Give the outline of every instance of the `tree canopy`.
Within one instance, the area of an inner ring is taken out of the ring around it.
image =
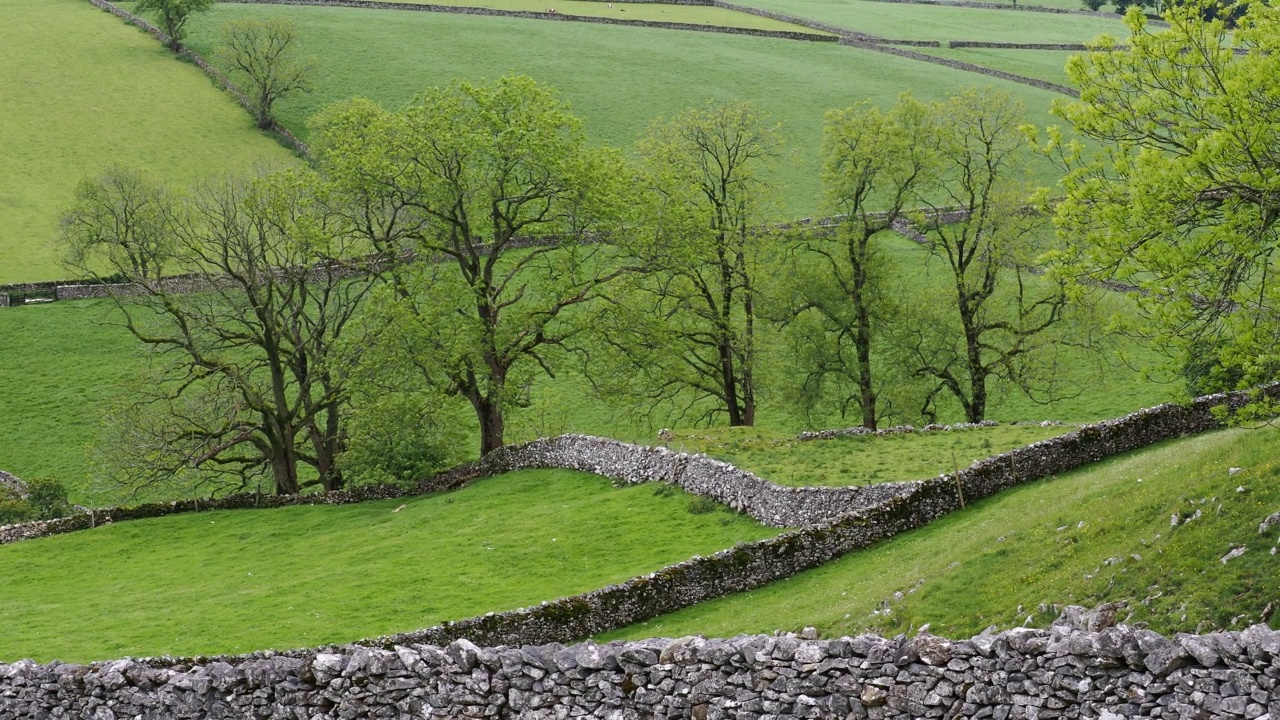
[[[1049,147],[1066,165],[1065,200],[1057,207],[1057,220],[1064,233],[1086,240],[1071,264],[1095,278],[1116,280],[1136,286],[1144,321],[1130,328],[1148,337],[1169,356],[1193,393],[1243,387],[1274,379],[1280,367],[1280,294],[1275,283],[1280,201],[1280,9],[1253,2],[1233,33],[1222,20],[1206,21],[1194,6],[1175,6],[1167,13],[1168,29],[1152,30],[1139,12],[1131,11],[1125,18],[1133,34],[1127,51],[1108,47],[1072,60],[1067,73],[1082,90],[1079,102],[1059,102],[1054,110],[1094,145],[1089,147],[1051,131]]]

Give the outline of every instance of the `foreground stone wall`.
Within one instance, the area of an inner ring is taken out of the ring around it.
[[[888,640],[873,636],[820,640],[794,636],[742,636],[728,640],[696,638],[657,639],[626,643],[484,648],[461,639],[446,646],[396,645],[385,648],[350,647],[295,655],[259,655],[194,661],[124,660],[86,665],[0,664],[0,720],[26,720],[57,717],[152,720],[190,718],[525,718],[529,720],[574,717],[787,720],[794,718],[1034,718],[1185,718],[1280,719],[1280,634],[1259,624],[1244,631],[1166,638],[1148,630],[1121,626],[1090,630],[1060,626],[1047,630],[1021,629],[954,642],[928,635]]]

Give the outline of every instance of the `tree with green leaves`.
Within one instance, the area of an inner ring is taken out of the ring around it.
[[[508,409],[527,403],[538,375],[554,376],[558,362],[573,346],[584,328],[574,312],[598,300],[602,288],[627,272],[623,245],[599,241],[619,237],[636,203],[630,199],[633,177],[617,151],[588,144],[580,123],[551,89],[525,76],[508,76],[491,83],[456,82],[447,87],[429,89],[404,109],[393,113],[364,100],[349,101],[324,112],[313,127],[317,163],[330,182],[330,203],[381,257],[386,284],[377,312],[382,321],[380,348],[413,365],[425,386],[468,401],[478,422],[481,455],[504,445]]]
[[[112,280],[117,323],[152,353],[152,369],[107,419],[100,449],[102,471],[127,491],[176,484],[219,490],[247,490],[265,479],[278,494],[295,494],[312,485],[334,491],[346,482],[336,461],[345,448],[344,413],[350,398],[347,377],[361,343],[342,344],[375,280],[362,267],[367,247],[318,201],[315,178],[310,172],[283,171],[260,177],[207,183],[185,193],[167,189],[134,168],[116,167],[81,183],[75,203],[64,216],[62,237],[71,266],[86,276]]]
[[[169,38],[168,45],[169,49],[177,54],[181,49],[183,40],[186,36],[186,24],[192,15],[206,11],[211,8],[216,0],[139,0],[135,8],[137,12],[151,14],[159,21],[160,27]]]
[[[274,124],[273,108],[276,102],[290,94],[298,92],[311,92],[311,78],[315,71],[315,60],[303,60],[298,55],[297,31],[291,19],[286,17],[252,18],[231,20],[222,27],[222,42],[217,51],[217,58],[248,97],[258,128],[269,129]]]
[[[882,334],[881,326],[892,312],[890,298],[881,291],[882,261],[872,238],[905,220],[921,189],[932,182],[936,164],[931,142],[937,120],[927,106],[905,95],[886,113],[867,102],[827,113],[823,151],[827,208],[841,219],[831,234],[802,240],[787,313],[795,342],[803,384],[799,396],[814,401],[834,399],[842,417],[855,407],[865,428],[876,429],[881,405],[873,370],[874,341]]]
[[[950,289],[945,305],[928,299],[902,325],[902,336],[914,360],[916,374],[932,383],[921,413],[933,419],[938,395],[949,395],[960,405],[968,422],[985,420],[991,380],[999,378],[1034,399],[1048,401],[1063,392],[1051,362],[1066,341],[1055,332],[1065,318],[1070,300],[1064,281],[1050,277],[1038,278],[1031,271],[1042,254],[1054,248],[1043,230],[1047,222],[1028,211],[1027,173],[1033,145],[1022,129],[1025,124],[1021,104],[1009,94],[989,89],[965,91],[934,107],[937,120],[929,149],[939,164],[936,178],[919,197],[931,210],[925,234],[932,254],[942,262]]]
[[[1049,147],[1069,170],[1063,185],[1066,195],[1055,216],[1063,232],[1084,242],[1081,252],[1067,263],[1097,279],[1116,280],[1139,287],[1135,295],[1143,320],[1129,328],[1146,336],[1169,357],[1194,393],[1246,387],[1274,380],[1280,372],[1280,289],[1275,281],[1280,243],[1280,105],[1275,100],[1280,76],[1280,9],[1254,2],[1233,33],[1222,20],[1205,21],[1196,7],[1179,6],[1169,10],[1167,29],[1152,30],[1142,15],[1132,12],[1125,18],[1133,34],[1126,51],[1109,47],[1071,60],[1068,76],[1081,90],[1080,101],[1058,103],[1054,110],[1095,146],[1069,141],[1051,128]]]
[[[644,260],[645,271],[618,291],[600,324],[602,338],[612,351],[615,385],[650,408],[671,404],[682,413],[695,411],[702,422],[723,414],[730,426],[752,426],[755,421],[758,400],[757,363],[762,262],[773,249],[770,234],[763,226],[770,193],[768,169],[779,156],[782,140],[780,127],[748,102],[712,103],[654,123],[638,147],[646,172],[651,221],[644,244],[634,252]]]

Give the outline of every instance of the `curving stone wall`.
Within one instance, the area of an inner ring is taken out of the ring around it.
[[[600,644],[480,647],[464,639],[442,646],[410,644],[378,648],[351,647],[294,655],[259,654],[226,659],[116,661],[83,665],[0,664],[0,720],[75,717],[97,720],[211,718],[521,718],[529,720],[589,717],[619,720],[669,718],[768,720],[804,718],[886,719],[929,718],[1100,718],[1270,719],[1280,717],[1280,633],[1258,624],[1243,631],[1167,638],[1148,630],[1123,626],[1089,630],[1060,625],[1048,630],[1019,629],[952,642],[929,634],[888,639],[872,636],[819,640],[806,636],[741,636],[726,640],[695,637]]]

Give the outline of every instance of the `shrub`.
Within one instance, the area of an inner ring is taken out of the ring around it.
[[[1091,11],[1100,11],[1105,3],[1105,0],[1082,0],[1082,3],[1085,8]]]
[[[706,514],[714,511],[720,506],[717,502],[709,498],[699,496],[690,499],[687,510],[691,514],[697,515]]]
[[[43,520],[49,520],[65,517],[72,513],[72,507],[68,500],[66,488],[54,478],[40,477],[29,481],[27,503],[36,519]]]

